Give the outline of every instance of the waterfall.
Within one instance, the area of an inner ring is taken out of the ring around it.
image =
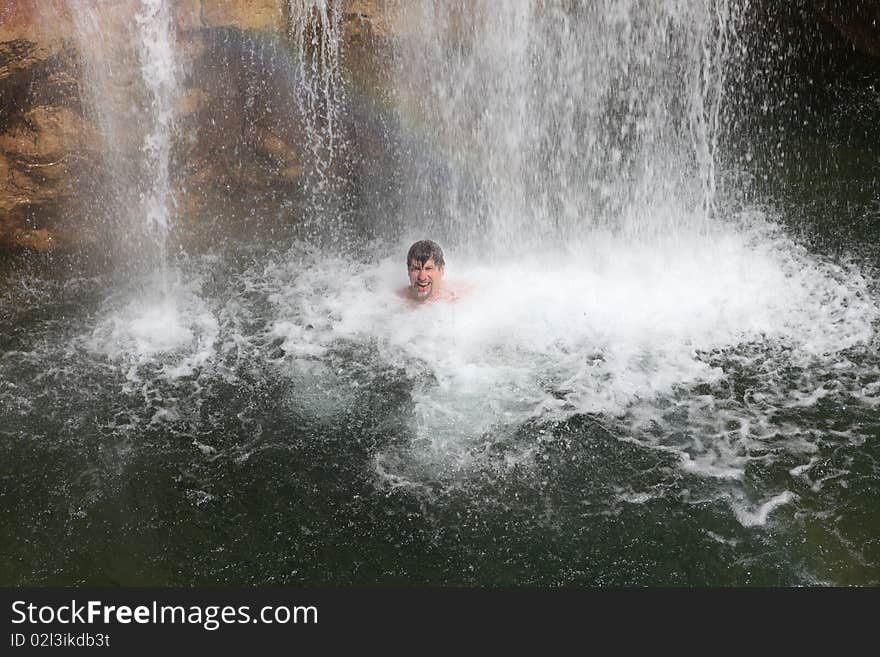
[[[716,167],[729,16],[728,0],[681,1],[609,0],[575,3],[564,0],[458,1],[414,0],[397,6],[394,85],[401,123],[410,140],[402,146],[407,173],[404,214],[438,237],[466,244],[494,244],[504,251],[570,242],[590,228],[606,228],[629,235],[699,225],[715,210]]]
[[[174,202],[170,174],[171,152],[174,134],[174,102],[180,92],[178,65],[176,61],[174,46],[174,28],[171,11],[166,0],[140,0],[139,10],[135,17],[137,29],[141,76],[149,95],[148,128],[141,150],[149,182],[142,197],[146,216],[151,229],[160,243],[161,252],[165,253]]]
[[[345,146],[340,128],[341,114],[345,102],[340,63],[342,38],[340,26],[341,13],[338,0],[289,0],[289,31],[295,52],[299,54],[299,89],[296,95],[297,109],[305,128],[305,147],[314,165],[308,175],[307,185],[310,190],[311,215],[320,215],[334,204],[340,191],[339,178],[332,170]],[[326,233],[330,227],[323,220],[315,229]]]
[[[167,241],[173,225],[174,202],[171,167],[174,136],[174,104],[180,93],[180,69],[175,51],[173,13],[168,0],[143,0],[109,3],[92,0],[78,0],[74,9],[82,71],[81,97],[87,110],[94,116],[103,155],[102,165],[92,184],[88,201],[100,215],[108,238],[114,243],[115,256],[122,267],[158,272],[166,267]]]

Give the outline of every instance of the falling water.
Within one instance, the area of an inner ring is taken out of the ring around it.
[[[159,243],[159,249],[164,262],[174,203],[170,173],[171,152],[174,135],[174,102],[180,95],[178,66],[175,53],[173,16],[167,0],[141,0],[138,12],[135,16],[142,79],[149,95],[148,127],[142,148],[146,176],[150,183],[142,194],[143,207],[149,225]]]
[[[341,13],[339,0],[289,0],[289,31],[294,49],[300,58],[300,82],[296,96],[298,113],[305,126],[305,146],[314,165],[308,170],[306,184],[310,191],[310,216],[307,221],[319,218],[321,224],[315,229],[325,232],[333,232],[327,212],[333,210],[337,201],[333,196],[340,194],[340,175],[333,170],[345,145],[340,124],[345,100],[341,68],[341,54],[342,40],[340,26]]]
[[[116,243],[116,257],[122,269],[141,269],[161,275],[167,265],[167,242],[173,225],[174,203],[171,167],[175,134],[174,103],[180,95],[180,72],[174,40],[173,14],[169,3],[164,0],[143,0],[109,3],[92,0],[77,0],[73,13],[76,22],[81,60],[83,64],[82,93],[86,105],[95,118],[104,157],[102,172],[90,190],[91,198],[87,201],[100,211],[107,237]]]
[[[501,250],[564,243],[594,227],[610,226],[629,234],[702,222],[714,203],[718,116],[721,105],[728,10],[726,0],[645,2],[636,0],[573,3],[562,0],[497,2],[439,2],[420,0],[399,5],[396,84],[402,122],[417,137],[409,146],[412,152],[427,151],[432,157],[418,159],[408,190],[407,215],[422,218],[427,228],[457,241],[499,244]]]

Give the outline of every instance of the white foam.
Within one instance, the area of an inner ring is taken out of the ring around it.
[[[836,366],[839,351],[871,341],[878,308],[859,272],[812,256],[758,216],[743,223],[638,242],[596,232],[564,256],[538,253],[511,261],[456,262],[453,252],[446,255],[448,284],[466,283],[473,291],[457,302],[411,307],[394,293],[407,281],[400,256],[368,264],[342,258],[297,253],[271,271],[277,315],[270,334],[280,338],[292,369],[302,371],[340,340],[370,343],[386,365],[403,369],[414,381],[412,431],[424,459],[464,465],[485,442],[495,440],[526,420],[555,421],[580,413],[602,414],[626,420],[643,445],[675,450],[684,469],[696,475],[731,480],[740,479],[750,461],[773,459],[759,442],[770,435],[790,435],[792,452],[807,453],[816,446],[803,439],[803,427],[771,419],[778,408],[813,406],[827,395],[818,373]],[[728,374],[707,362],[706,353],[727,352],[733,361],[758,370],[762,387],[741,400],[689,393],[678,399],[675,391],[698,384],[723,382]],[[807,368],[793,393],[779,381],[779,369],[796,366]]]
[[[166,290],[154,281],[144,281],[142,287],[122,291],[104,304],[101,320],[91,333],[81,338],[82,345],[89,351],[106,356],[110,361],[122,363],[127,370],[127,378],[131,381],[139,380],[139,366],[153,363],[161,366],[164,377],[174,379],[189,375],[209,361],[214,355],[220,328],[217,320],[198,295],[198,279],[193,279],[186,285],[177,277],[170,282]]]
[[[739,544],[739,541],[735,539],[726,538],[712,531],[706,530],[706,535],[722,545],[735,546]]]
[[[777,508],[796,500],[798,496],[787,490],[774,496],[762,504],[756,509],[750,509],[735,503],[731,505],[737,520],[745,527],[761,526],[765,525],[770,514]]]
[[[817,462],[817,458],[811,458],[808,463],[799,465],[794,467],[789,470],[789,474],[794,477],[800,477],[805,475]]]
[[[680,461],[682,468],[686,471],[703,476],[707,476],[722,479],[741,479],[744,473],[741,459],[734,457],[734,464],[727,465],[722,461],[719,465],[719,459],[717,454],[703,454],[695,458],[683,451],[680,455]]]

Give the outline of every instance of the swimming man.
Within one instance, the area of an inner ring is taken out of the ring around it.
[[[406,258],[409,280],[409,286],[399,291],[400,295],[414,302],[419,303],[438,300],[453,301],[457,299],[457,295],[451,290],[445,288],[443,281],[445,270],[445,262],[441,248],[436,242],[429,240],[416,241],[410,248]]]

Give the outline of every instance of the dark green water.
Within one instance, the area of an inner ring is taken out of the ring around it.
[[[9,585],[365,584],[370,583],[597,585],[863,585],[880,583],[880,451],[879,366],[874,344],[856,344],[825,360],[789,359],[793,345],[769,339],[698,354],[697,360],[722,369],[716,381],[685,381],[648,401],[633,400],[625,413],[582,413],[495,424],[455,457],[422,460],[408,447],[424,439],[412,422],[423,397],[435,388],[429,367],[420,372],[383,353],[381,336],[341,337],[309,361],[325,373],[291,368],[290,347],[269,330],[282,292],[298,279],[273,278],[265,263],[281,266],[298,253],[241,244],[219,253],[181,258],[175,266],[198,292],[188,356],[124,354],[126,304],[140,292],[62,260],[12,264],[4,274],[0,370],[0,476],[2,480],[0,580]],[[813,243],[872,250],[854,237],[871,208],[839,200],[851,213],[804,229]],[[736,465],[742,473],[733,479],[684,468],[683,453],[698,459],[714,452],[714,465]],[[726,430],[735,433],[748,421],[764,425],[755,440],[712,442]],[[791,406],[786,400],[818,385],[826,394]],[[633,420],[645,403],[657,417],[646,425]],[[845,177],[825,183],[839,191],[857,183]],[[202,361],[192,355],[200,338],[210,345]],[[871,273],[869,258],[861,257],[858,271]],[[170,377],[166,369],[183,363],[186,371]],[[730,423],[717,435],[713,417]],[[457,424],[463,438],[475,432]],[[216,327],[198,318],[216,317]],[[803,204],[816,213],[815,199]],[[762,519],[761,504],[772,503]]]

